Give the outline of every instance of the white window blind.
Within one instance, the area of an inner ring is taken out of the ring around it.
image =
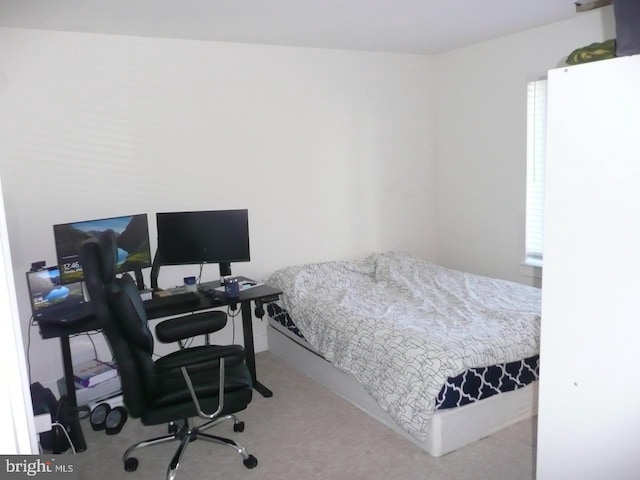
[[[528,82],[527,101],[527,170],[526,193],[526,261],[531,264],[541,266],[543,254],[544,208],[544,192],[546,145],[547,95],[547,78]]]

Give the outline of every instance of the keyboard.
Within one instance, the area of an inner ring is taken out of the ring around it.
[[[196,304],[200,303],[201,297],[195,292],[187,292],[183,293],[175,294],[164,296],[155,296],[152,298],[143,302],[145,310],[153,310],[163,308],[169,308],[175,306],[190,304]]]

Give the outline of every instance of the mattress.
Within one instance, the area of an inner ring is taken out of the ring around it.
[[[384,252],[371,255],[363,259],[327,262],[289,267],[274,272],[266,282],[283,291],[279,306],[284,323],[297,330],[315,351],[339,370],[353,376],[385,412],[405,431],[419,441],[427,439],[430,422],[436,411],[458,408],[501,393],[517,390],[536,380],[539,348],[540,289],[445,268],[402,252]],[[278,316],[274,306],[271,313]]]
[[[539,379],[539,355],[535,355],[528,358],[492,366],[470,368],[461,374],[454,377],[448,377],[437,396],[436,410],[441,410],[463,406],[502,393],[516,390],[530,384]],[[284,327],[310,349],[320,356],[305,340],[303,335],[285,308],[277,302],[267,304],[267,312],[271,319]]]
[[[442,409],[436,411],[433,416],[426,437],[421,440],[410,434],[398,424],[388,413],[381,409],[376,401],[353,376],[334,367],[305,341],[269,316],[267,332],[269,351],[296,369],[345,399],[369,415],[432,456],[438,457],[452,452],[514,424],[533,417],[537,413],[538,382],[534,382],[524,387],[456,408]]]

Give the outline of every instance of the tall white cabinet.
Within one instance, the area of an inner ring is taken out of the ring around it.
[[[576,479],[640,479],[640,54],[549,71],[545,234],[542,291],[541,368],[538,429],[537,480]]]

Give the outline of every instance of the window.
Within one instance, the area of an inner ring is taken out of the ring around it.
[[[546,153],[547,84],[547,79],[543,78],[528,82],[527,97],[527,161],[526,196],[526,233],[525,237],[526,263],[535,266],[542,266],[543,254],[544,200],[545,161]]]

